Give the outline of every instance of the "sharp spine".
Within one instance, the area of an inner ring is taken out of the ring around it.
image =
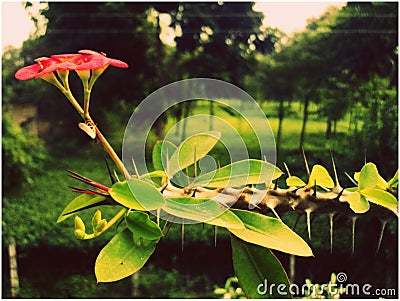
[[[139,174],[136,164],[133,157],[132,158],[132,162],[135,172],[135,173],[138,179],[140,177]]]
[[[332,163],[333,168],[335,177],[336,186],[338,189],[339,190],[343,189],[342,188],[339,182],[339,181],[336,168],[334,160],[332,151],[330,149],[330,152]]]
[[[330,227],[330,251],[332,255],[333,247],[333,227],[334,223],[333,225],[334,220],[333,220],[335,213],[329,213],[329,217]]]
[[[289,169],[286,163],[284,162],[283,161],[284,166],[289,177],[291,176]]]
[[[358,218],[357,216],[352,216],[352,254],[354,254],[355,250],[355,232],[356,222]]]
[[[296,230],[295,229],[302,215],[301,213],[298,213],[297,217],[293,226],[292,225],[292,230]]]
[[[302,147],[302,152],[305,164],[306,170],[308,174],[309,175],[310,175],[310,171],[307,160],[306,156],[303,145]]]
[[[380,231],[379,236],[378,243],[376,251],[376,254],[378,254],[378,252],[379,252],[383,237],[385,228],[387,223],[387,222],[386,218],[385,220],[380,220]]]
[[[280,217],[274,208],[275,207],[268,207],[280,221],[282,221]]]
[[[309,240],[311,240],[311,220],[310,222],[311,214],[311,210],[305,210],[307,219],[307,230],[308,232]]]
[[[107,170],[110,178],[111,184],[111,185],[115,184],[117,180],[116,179],[113,175],[110,168],[108,161],[106,156],[104,156],[105,161]]]

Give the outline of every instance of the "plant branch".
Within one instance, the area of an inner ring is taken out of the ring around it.
[[[340,214],[348,216],[350,218],[356,215],[350,208],[347,198],[350,192],[342,191],[338,192],[335,188],[331,191],[319,191],[315,194],[314,189],[305,187],[295,189],[293,188],[284,189],[278,188],[274,189],[262,190],[252,188],[238,189],[229,188],[212,190],[204,188],[197,188],[195,198],[204,199],[213,199],[222,203],[223,205],[238,209],[249,210],[254,207],[254,197],[258,202],[254,210],[264,214],[273,213],[272,208],[278,213],[283,213],[291,211],[295,211],[301,214],[307,211],[312,213],[327,214]],[[163,194],[173,197],[187,196],[184,190],[169,185],[164,189]],[[389,218],[393,213],[388,209],[378,205],[371,207],[377,217],[384,219]]]

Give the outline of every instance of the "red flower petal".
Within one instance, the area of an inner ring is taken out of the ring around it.
[[[20,69],[16,72],[15,77],[20,80],[26,80],[30,79],[35,78],[36,75],[42,70],[39,64],[34,64],[36,65],[32,65],[24,67]]]
[[[41,57],[34,60],[38,63],[20,69],[16,72],[15,77],[21,80],[25,80],[34,78],[38,78],[46,74],[59,70],[87,70],[107,67],[109,65],[122,68],[126,68],[129,66],[125,62],[115,59],[107,58],[105,54],[90,50],[80,50],[78,54],[64,54],[52,55],[51,58],[45,57]]]
[[[95,51],[91,50],[80,50],[77,52],[81,54],[94,55],[103,55]]]
[[[113,66],[123,68],[127,68],[129,67],[128,64],[122,61],[115,59],[108,59],[109,61],[108,63]]]
[[[52,55],[51,58],[53,59],[60,60],[58,61],[63,62],[74,59],[75,58],[80,55],[78,54],[60,54],[56,55]]]

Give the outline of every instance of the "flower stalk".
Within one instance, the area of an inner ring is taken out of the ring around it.
[[[119,60],[107,58],[105,54],[89,50],[80,50],[78,54],[66,54],[54,55],[49,58],[42,57],[35,60],[36,64],[19,69],[14,76],[18,79],[25,80],[35,78],[40,78],[54,85],[62,92],[85,122],[89,126],[95,131],[96,135],[106,151],[124,176],[129,180],[131,177],[121,160],[104,136],[95,124],[89,113],[90,96],[94,84],[99,77],[110,65],[122,68],[128,68],[127,64]],[[68,81],[70,70],[76,71],[83,84],[84,96],[83,94],[84,102],[83,109],[71,92]],[[57,71],[58,79],[55,74]]]

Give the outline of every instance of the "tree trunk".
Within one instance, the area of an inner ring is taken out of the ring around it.
[[[166,123],[167,119],[165,111],[164,113],[162,113],[156,121],[154,125],[155,131],[155,133],[158,139],[162,139],[163,137],[163,133]]]
[[[138,273],[141,271],[138,271],[131,276],[131,280],[132,288],[131,286],[132,291],[131,294],[133,298],[138,298],[140,294],[139,291],[139,278],[140,274]]]
[[[303,146],[305,138],[306,129],[306,125],[308,118],[308,109],[310,97],[307,95],[305,99],[304,106],[303,115],[303,119],[301,132],[300,137],[300,144],[299,148],[301,149]]]
[[[209,108],[209,129],[210,131],[213,130],[213,126],[214,110],[214,101],[210,100],[209,103],[210,101]]]
[[[333,123],[333,135],[335,138],[337,131],[337,120],[334,120]]]
[[[17,298],[19,293],[19,279],[18,275],[17,256],[16,243],[14,237],[9,237],[9,249],[8,247],[10,266],[10,275],[11,291],[11,295],[13,298]]]
[[[184,141],[186,138],[187,120],[190,113],[190,107],[189,109],[190,103],[189,101],[185,101],[183,104],[183,123],[181,131],[181,141]]]
[[[331,137],[332,133],[332,120],[329,116],[327,119],[327,126],[325,135],[326,139],[329,139]]]
[[[278,123],[277,138],[276,142],[277,154],[277,158],[280,150],[280,149],[282,133],[282,127],[284,116],[284,101],[282,100],[280,100],[279,107],[278,117],[279,119]]]
[[[290,253],[289,264],[289,279],[292,284],[295,282],[295,255],[291,254]]]

